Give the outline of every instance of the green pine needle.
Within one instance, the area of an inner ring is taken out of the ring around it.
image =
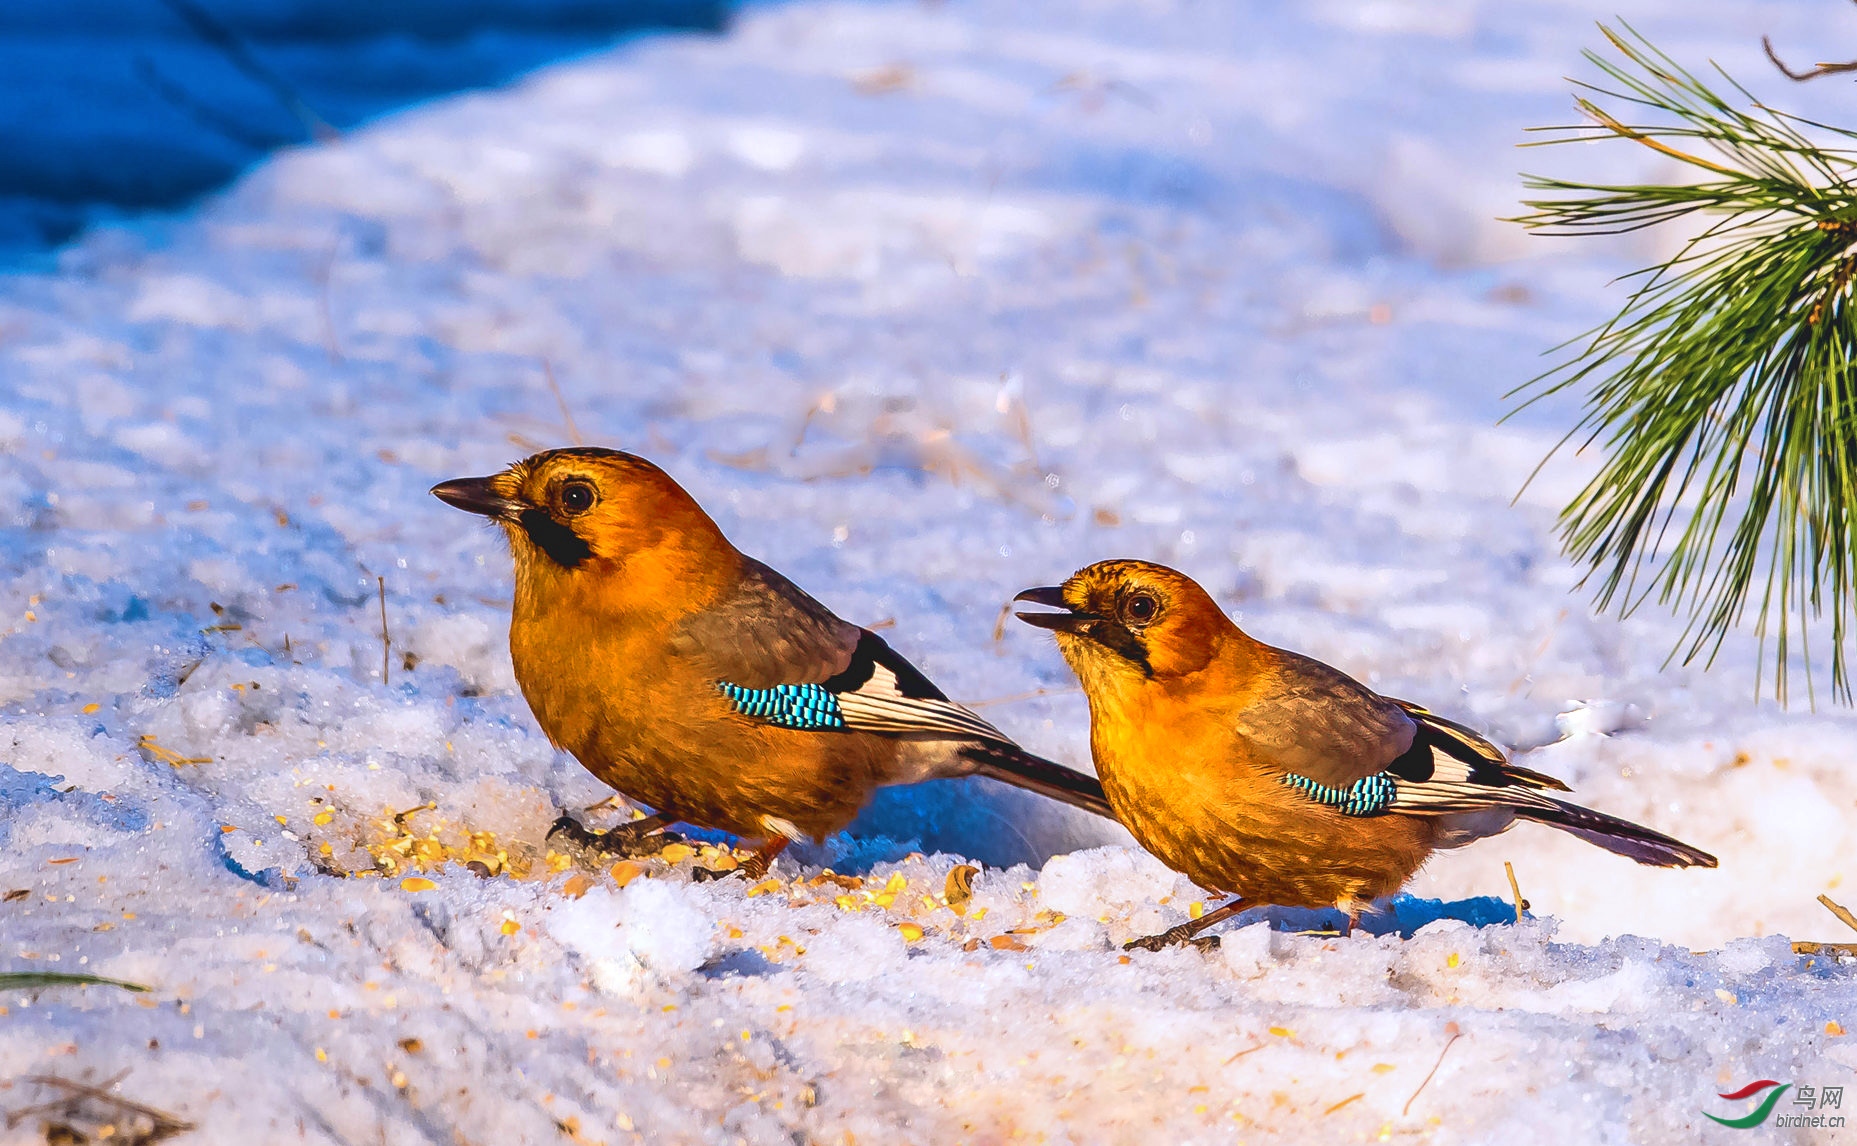
[[[1673,259],[1628,275],[1635,289],[1617,317],[1558,348],[1565,360],[1515,392],[1525,405],[1571,388],[1585,392],[1583,416],[1561,444],[1601,445],[1605,465],[1560,516],[1562,545],[1598,584],[1598,605],[1628,614],[1651,595],[1689,622],[1673,656],[1710,663],[1759,590],[1755,628],[1763,648],[1774,637],[1776,697],[1784,704],[1795,629],[1811,686],[1807,624],[1830,616],[1833,693],[1846,704],[1852,699],[1844,646],[1857,575],[1857,313],[1851,293],[1857,264],[1857,151],[1821,145],[1802,131],[1810,128],[1841,144],[1857,142],[1857,134],[1765,108],[1717,67],[1717,75],[1749,108],[1732,106],[1627,26],[1624,37],[1600,26],[1623,61],[1585,54],[1616,86],[1578,85],[1595,98],[1575,97],[1589,123],[1553,129],[1548,144],[1608,138],[1654,149],[1694,170],[1695,184],[1618,186],[1528,176],[1527,187],[1558,196],[1526,202],[1533,212],[1515,221],[1546,234],[1617,233],[1693,219],[1701,229]],[[1623,119],[1649,111],[1656,122],[1639,124]]]
[[[140,993],[150,991],[149,987],[135,983],[85,974],[31,971],[27,972],[0,972],[0,990],[23,989],[33,989],[46,987],[80,985],[94,985],[109,986]]]

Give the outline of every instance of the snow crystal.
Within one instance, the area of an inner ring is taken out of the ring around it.
[[[638,878],[618,891],[598,886],[579,898],[553,908],[547,926],[552,936],[588,963],[595,982],[604,990],[617,994],[630,994],[649,976],[672,983],[703,964],[711,945],[713,926],[709,916],[679,888],[657,880]]]

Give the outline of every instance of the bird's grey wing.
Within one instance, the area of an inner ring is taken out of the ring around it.
[[[1442,816],[1497,807],[1549,809],[1557,804],[1539,790],[1567,788],[1554,778],[1510,763],[1502,752],[1475,731],[1409,703],[1382,697],[1335,669],[1294,653],[1279,653],[1285,660],[1278,682],[1240,715],[1239,731],[1256,758],[1310,798],[1348,814],[1371,815],[1389,811]]]
[[[930,734],[1011,744],[1011,740],[977,715],[951,700],[877,635],[840,619],[778,572],[747,558],[747,567],[736,594],[683,624],[674,638],[678,653],[697,659],[736,708],[746,716],[795,729],[862,731],[899,735]]]
[[[839,617],[776,571],[753,559],[744,558],[745,568],[733,594],[683,621],[671,637],[676,654],[698,663],[711,677],[751,689],[769,688],[784,684],[824,681],[848,668],[863,630]]]
[[[1282,667],[1272,682],[1236,716],[1236,731],[1252,759],[1273,770],[1327,787],[1342,788],[1381,772],[1411,748],[1418,731],[1416,723],[1397,703],[1382,697],[1334,668],[1298,654],[1276,649]]]

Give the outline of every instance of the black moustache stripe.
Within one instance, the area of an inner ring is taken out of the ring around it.
[[[1093,622],[1083,630],[1084,635],[1138,667],[1147,676],[1152,677],[1153,673],[1146,647],[1139,637],[1124,626],[1108,618],[1102,618]]]
[[[545,511],[537,508],[528,508],[519,513],[519,522],[530,540],[557,564],[566,569],[574,569],[591,556],[591,548],[571,527],[556,520]]]

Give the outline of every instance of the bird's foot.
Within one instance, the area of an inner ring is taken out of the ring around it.
[[[1124,950],[1140,949],[1158,952],[1170,946],[1190,945],[1203,952],[1214,950],[1220,946],[1220,936],[1212,935],[1195,937],[1197,929],[1190,924],[1178,925],[1161,933],[1134,939],[1124,944]]]
[[[694,882],[710,882],[738,876],[752,883],[758,882],[766,876],[771,866],[771,861],[764,861],[757,855],[742,861],[734,867],[725,869],[696,867],[692,869],[692,877]]]
[[[731,869],[694,868],[692,873],[695,882],[713,881],[738,874],[752,883],[757,883],[767,876],[775,859],[790,841],[783,837],[776,837],[754,850],[750,856]]]
[[[593,852],[625,858],[633,858],[655,854],[665,846],[681,841],[682,837],[669,831],[662,831],[663,821],[650,816],[620,826],[603,833],[594,833],[565,812],[556,820],[547,833],[549,839],[560,838]]]

